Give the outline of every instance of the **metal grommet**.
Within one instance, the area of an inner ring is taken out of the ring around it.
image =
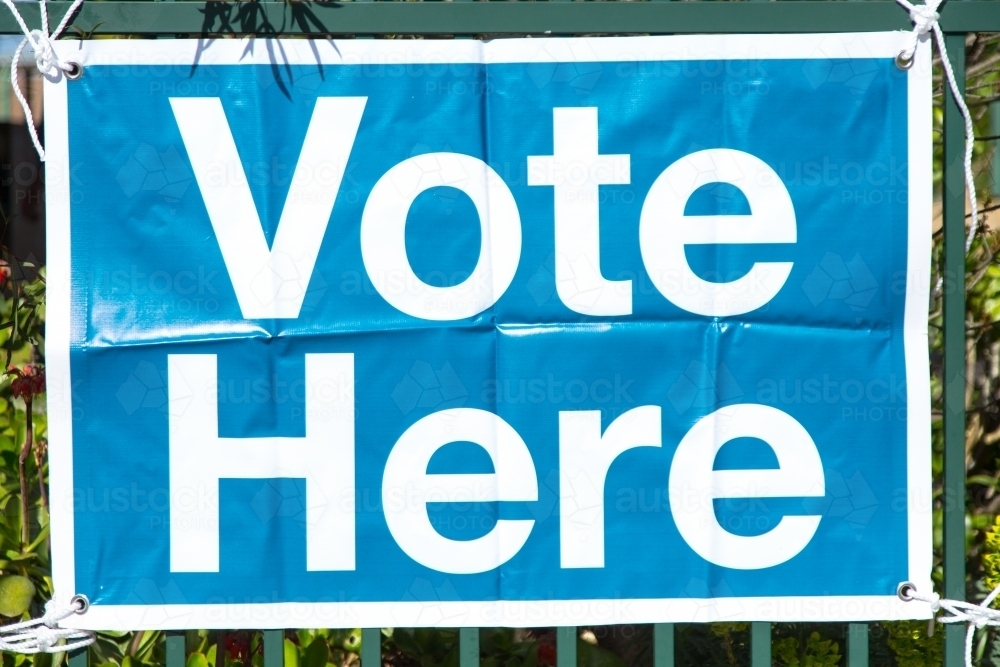
[[[73,61],[66,61],[65,64],[68,67],[64,71],[66,78],[70,80],[77,80],[81,78],[83,74],[83,68],[80,63]]]
[[[911,69],[915,60],[914,54],[907,57],[905,56],[904,52],[900,52],[895,58],[895,63],[898,68],[905,71]]]
[[[897,595],[903,602],[908,602],[913,600],[912,593],[916,592],[916,588],[914,584],[908,581],[904,581],[899,584],[897,588]]]
[[[78,595],[73,596],[70,600],[70,604],[75,608],[77,614],[83,614],[87,612],[89,608],[89,599],[84,595]]]

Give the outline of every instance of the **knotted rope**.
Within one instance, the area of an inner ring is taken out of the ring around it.
[[[58,58],[52,43],[65,29],[73,15],[82,4],[84,0],[75,0],[55,30],[49,34],[49,24],[46,0],[39,0],[42,29],[30,30],[12,0],[2,0],[15,17],[24,35],[23,39],[14,52],[11,68],[11,82],[14,93],[24,112],[29,133],[41,160],[45,161],[45,152],[40,141],[29,104],[21,90],[18,81],[19,60],[25,46],[30,45],[34,51],[37,68],[42,75],[51,78],[56,78],[64,73],[68,74],[79,71],[79,65],[75,63],[65,63]]]
[[[96,638],[94,632],[59,627],[60,621],[74,614],[85,612],[88,606],[87,599],[76,595],[71,601],[69,606],[58,606],[54,599],[46,602],[44,615],[40,618],[8,625],[0,626],[0,650],[26,654],[63,652],[85,647],[93,643]]]
[[[975,630],[988,626],[1000,626],[1000,611],[989,607],[1000,593],[1000,586],[995,589],[978,605],[963,601],[942,598],[934,592],[925,595],[918,592],[914,585],[904,581],[898,588],[898,596],[905,601],[921,601],[929,604],[932,614],[937,614],[940,610],[949,614],[936,617],[935,621],[944,624],[953,624],[964,623],[968,624],[966,635],[965,667],[973,667],[972,656],[972,647]]]
[[[967,254],[978,230],[978,205],[972,167],[974,136],[973,122],[970,111],[966,103],[964,91],[959,87],[948,55],[943,33],[939,24],[940,17],[938,9],[943,0],[926,0],[924,4],[914,4],[906,0],[895,0],[908,11],[913,27],[907,44],[897,58],[897,63],[906,68],[911,66],[919,40],[926,35],[932,34],[937,45],[948,84],[964,121],[966,142],[964,157],[964,172],[968,199],[971,212],[971,222],[965,245]]]
[[[919,39],[931,33],[938,47],[945,76],[954,99],[963,116],[966,142],[964,156],[964,175],[972,220],[964,248],[968,252],[978,230],[978,206],[972,168],[972,158],[974,139],[973,121],[965,99],[964,91],[960,89],[948,56],[943,34],[939,24],[940,15],[937,10],[943,0],[927,0],[923,5],[916,5],[906,0],[895,1],[908,10],[913,27],[907,44],[897,58],[897,63],[906,68],[911,67]],[[935,593],[922,594],[908,581],[899,586],[899,597],[905,601],[917,600],[928,603],[933,614],[943,611],[946,615],[937,617],[935,621],[945,624],[967,623],[965,661],[966,667],[972,667],[972,643],[976,629],[988,626],[1000,626],[1000,611],[988,608],[1000,593],[1000,587],[996,588],[978,605],[964,601],[944,599]]]

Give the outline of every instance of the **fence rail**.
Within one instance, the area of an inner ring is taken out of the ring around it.
[[[653,654],[653,667],[674,667],[674,623],[654,625]],[[751,667],[769,667],[771,663],[771,624],[764,622],[751,623]],[[847,667],[868,667],[868,624],[848,624]],[[556,636],[556,667],[577,667],[577,627],[559,627]],[[480,661],[479,644],[479,628],[461,628],[459,638],[459,667],[478,667]],[[264,630],[263,635],[263,667],[283,667],[284,630]],[[381,667],[381,629],[362,629],[361,667]],[[166,639],[166,667],[185,667],[185,632],[168,632]],[[70,655],[69,667],[89,667],[86,649]],[[225,633],[219,632],[217,642],[216,656],[225,656]]]
[[[370,36],[396,34],[513,36],[517,35],[759,33],[857,32],[911,29],[907,13],[895,1],[672,2],[668,0],[641,2],[497,2],[462,0],[438,2],[354,2],[146,2],[124,1],[86,3],[72,24],[87,34],[162,37],[227,35],[294,36]],[[965,290],[945,288],[944,296],[944,354],[943,358],[944,416],[944,595],[958,599],[965,598]],[[949,88],[944,86],[944,250],[943,285],[961,285],[965,271],[965,186],[961,160],[965,142],[963,120]],[[965,82],[965,39],[968,32],[1000,32],[1000,0],[951,0],[942,10],[941,26],[946,35],[948,53],[961,89]],[[852,622],[847,629],[846,666],[865,667],[869,664],[869,625]],[[653,667],[674,667],[674,624],[656,624],[654,631]],[[755,622],[751,628],[751,666],[766,667],[771,664],[771,623]],[[576,667],[576,627],[558,628],[555,667]],[[964,664],[964,627],[945,627],[945,667],[958,667]],[[479,660],[479,628],[460,630],[459,667],[477,667]],[[363,629],[361,667],[381,667],[380,629]],[[283,630],[264,630],[264,667],[283,667]],[[171,631],[166,638],[167,667],[185,667],[185,633]],[[30,27],[40,24],[38,5],[18,4]],[[9,13],[1,12],[0,34],[20,34],[16,23]],[[70,2],[50,2],[53,24],[64,16]],[[88,653],[81,651],[70,656],[69,667],[88,667]],[[219,633],[217,656],[225,654],[224,633]]]
[[[163,36],[228,34],[293,35],[424,34],[498,35],[551,34],[641,34],[850,32],[908,30],[911,26],[906,12],[893,0],[863,2],[835,0],[764,2],[573,2],[554,0],[550,2],[376,2],[361,0],[350,2],[210,2],[87,2],[72,24],[89,34]],[[942,11],[941,25],[945,33],[1000,32],[1000,12],[996,0],[952,0]],[[20,33],[10,13],[0,12],[0,34]],[[29,25],[39,24],[38,5],[18,4]],[[66,13],[69,2],[48,3],[54,24]]]
[[[846,661],[847,667],[869,667],[869,625],[864,623],[848,623]],[[653,642],[653,667],[674,667],[674,624],[664,623],[654,625]],[[767,667],[771,666],[771,624],[766,622],[751,623],[751,667]],[[556,636],[556,667],[577,667],[577,627],[559,627]],[[461,628],[459,638],[459,667],[478,667],[480,661],[479,642],[479,628]],[[264,630],[263,635],[263,667],[283,667],[284,630]],[[362,629],[361,667],[381,667],[381,629]],[[185,632],[176,631],[166,633],[166,667],[185,667]],[[71,655],[68,667],[89,667],[87,651],[81,650]],[[218,632],[216,656],[225,656],[225,633]],[[964,658],[959,651],[959,665]]]

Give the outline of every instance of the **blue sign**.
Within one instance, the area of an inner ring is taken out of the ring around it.
[[[928,616],[927,605],[899,602],[894,591],[904,579],[930,589],[930,405],[926,318],[930,255],[930,56],[924,44],[908,72],[893,64],[907,33],[845,35],[420,41],[60,41],[60,58],[83,64],[82,79],[47,83],[49,360],[55,585],[60,595],[86,594],[91,610],[70,622],[95,629],[239,627],[525,626],[720,620],[854,620]]]

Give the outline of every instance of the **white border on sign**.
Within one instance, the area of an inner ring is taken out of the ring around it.
[[[71,202],[69,165],[67,95],[65,80],[55,83],[46,80],[44,87],[44,110],[49,116],[45,125],[46,171],[46,319],[45,325],[47,410],[48,414],[50,506],[50,547],[52,556],[61,556],[51,559],[53,587],[59,600],[67,606],[75,590],[74,505],[72,395],[70,364],[71,318],[71,241],[70,234]]]
[[[928,320],[930,284],[933,191],[931,142],[927,139],[932,133],[931,49],[929,42],[925,39],[919,44],[914,65],[908,74],[908,239],[906,292],[904,319],[904,360],[907,377],[907,476],[908,540],[910,580],[919,591],[930,593],[934,589],[930,574],[933,568],[931,434],[931,407]],[[928,605],[927,618],[932,615]]]
[[[909,32],[825,34],[513,39],[482,42],[471,40],[161,40],[58,41],[54,44],[59,56],[84,65],[139,65],[153,69],[218,64],[336,64],[446,66],[479,63],[657,61],[674,60],[895,58],[907,41]],[[67,627],[107,630],[204,628],[379,627],[391,620],[397,626],[537,626],[667,622],[752,621],[823,621],[836,622],[931,618],[930,606],[922,602],[904,603],[894,595],[876,596],[814,596],[646,599],[435,602],[310,602],[150,605],[91,605],[88,613],[61,622]],[[904,328],[905,365],[907,376],[907,508],[909,580],[921,591],[932,591],[930,390],[927,314],[929,298],[932,189],[931,172],[931,62],[929,42],[922,39],[908,77],[908,246]],[[71,314],[70,181],[66,80],[45,83],[47,212],[47,352],[53,580],[59,599],[65,602],[75,593],[72,415],[73,403],[70,368]]]

